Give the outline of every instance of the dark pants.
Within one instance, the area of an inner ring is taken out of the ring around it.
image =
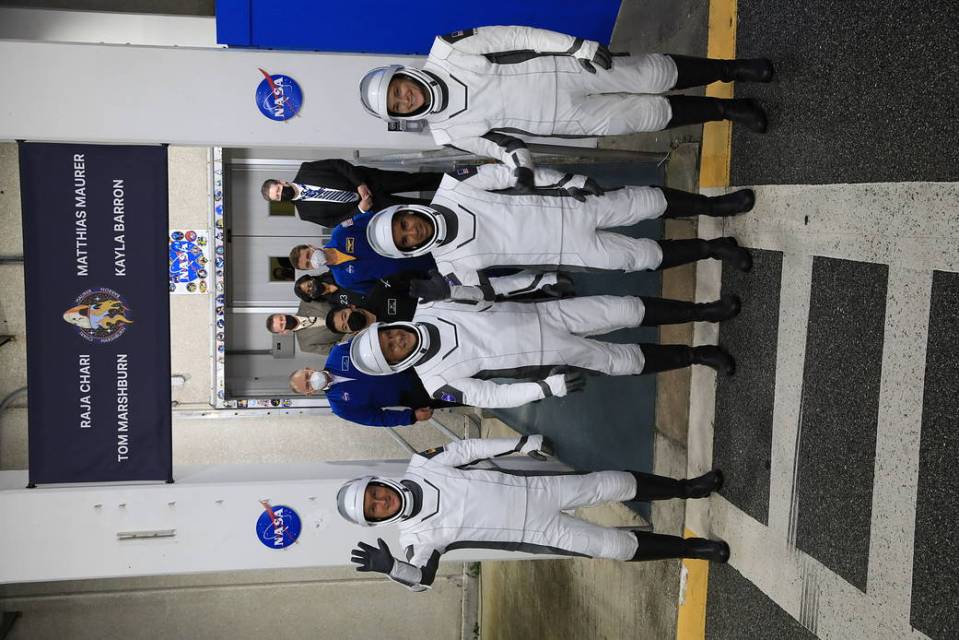
[[[444,174],[436,172],[411,172],[393,171],[370,168],[366,168],[368,178],[367,186],[372,190],[374,202],[373,209],[377,210],[397,204],[428,204],[430,199],[420,199],[396,196],[392,194],[404,192],[435,191]]]

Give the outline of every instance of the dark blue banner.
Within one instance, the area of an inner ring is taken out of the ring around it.
[[[25,264],[25,291],[29,409],[29,473],[31,483],[92,482],[172,479],[168,255],[168,202],[167,151],[165,147],[21,143],[19,153]]]

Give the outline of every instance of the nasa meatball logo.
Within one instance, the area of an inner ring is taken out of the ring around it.
[[[271,549],[283,549],[293,544],[298,538],[302,530],[302,523],[298,514],[291,507],[284,505],[271,506],[266,499],[260,503],[264,511],[260,515],[256,523],[257,537],[263,545]]]
[[[63,315],[64,321],[73,326],[84,339],[97,343],[107,343],[119,338],[134,321],[130,318],[131,310],[123,297],[116,291],[106,288],[96,288],[85,291],[76,298],[73,306],[65,311]]]
[[[264,78],[256,88],[255,99],[257,107],[264,116],[275,121],[285,121],[296,115],[302,106],[303,98],[301,89],[297,82],[289,76],[280,74],[270,74],[261,68],[259,70]]]

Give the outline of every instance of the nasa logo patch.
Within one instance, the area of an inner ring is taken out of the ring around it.
[[[261,68],[259,70],[264,77],[257,87],[255,93],[255,101],[260,112],[266,117],[275,121],[285,121],[297,114],[301,107],[303,100],[302,91],[296,81],[287,75],[275,74],[271,75]]]
[[[260,515],[256,523],[257,537],[263,545],[271,549],[283,549],[293,544],[299,536],[302,530],[302,523],[298,514],[291,508],[285,505],[272,506],[264,499],[261,503],[264,511]]]
[[[110,342],[119,338],[134,323],[131,310],[124,297],[114,290],[100,287],[86,290],[74,299],[74,305],[65,311],[62,316],[64,321],[73,326],[82,337],[91,342],[101,344]]]

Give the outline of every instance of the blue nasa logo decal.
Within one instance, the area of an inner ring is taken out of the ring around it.
[[[260,501],[264,511],[260,515],[256,523],[256,531],[259,541],[265,546],[271,549],[283,549],[293,544],[299,536],[302,530],[302,523],[298,514],[291,508],[285,505],[278,505],[272,506],[266,501]]]
[[[268,118],[275,121],[283,121],[291,118],[298,113],[302,105],[303,97],[300,87],[297,82],[287,75],[275,74],[271,75],[261,68],[259,71],[263,74],[264,78],[257,87],[255,95],[256,104],[261,113]]]

